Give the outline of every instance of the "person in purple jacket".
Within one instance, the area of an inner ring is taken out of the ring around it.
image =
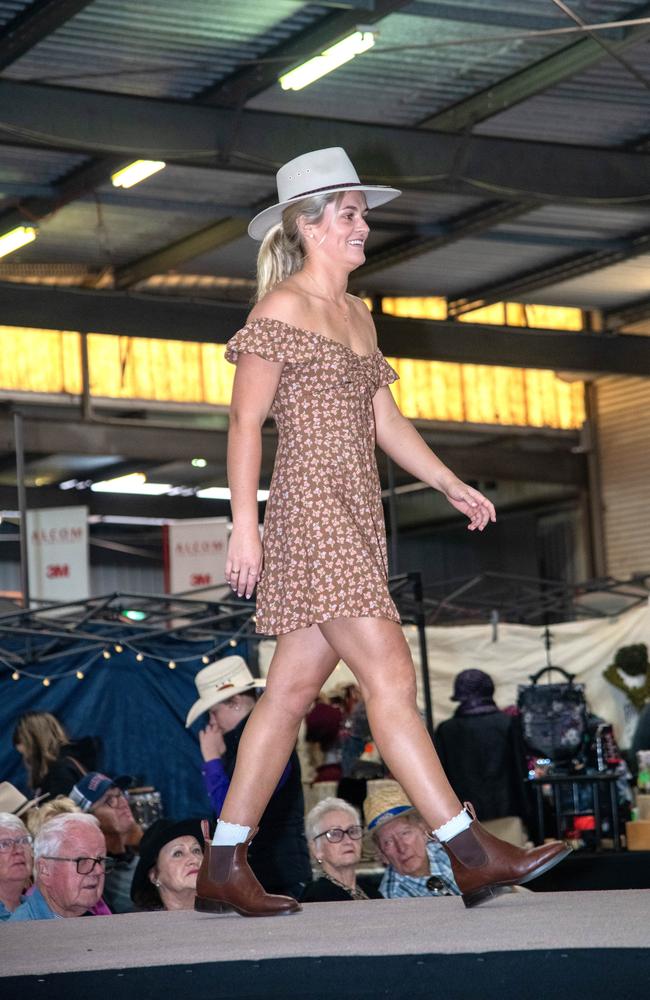
[[[199,672],[195,679],[199,697],[190,709],[186,721],[187,728],[204,713],[208,713],[208,723],[198,734],[204,764],[202,772],[206,791],[215,814],[219,817],[234,771],[239,743],[247,721],[265,681],[252,676],[242,656],[230,656],[210,664]],[[304,801],[299,759],[294,749],[271,799],[260,821],[259,828],[249,850],[249,863],[266,891],[300,898],[305,886],[311,879],[311,868],[304,828]]]

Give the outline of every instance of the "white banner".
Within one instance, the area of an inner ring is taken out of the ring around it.
[[[167,593],[175,594],[196,590],[202,590],[200,597],[209,600],[216,596],[223,596],[227,541],[228,521],[224,517],[192,520],[182,520],[165,526],[165,587]],[[220,588],[220,595],[204,588]]]
[[[88,530],[87,524],[88,510],[85,506],[27,510],[26,524],[30,593],[32,598],[47,602],[84,600],[90,596],[89,579]]]
[[[529,677],[542,668],[546,661],[542,626],[506,624],[497,625],[496,632],[490,624],[426,627],[427,654],[435,725],[450,717],[457,706],[451,699],[454,677],[462,670],[472,668],[484,669],[494,680],[496,704],[501,708],[516,703],[518,684],[529,684]],[[584,684],[589,709],[614,726],[619,745],[629,746],[638,714],[622,691],[602,676],[620,647],[640,643],[650,646],[650,602],[614,617],[588,619],[551,625],[553,663],[576,675],[576,680]],[[419,705],[424,706],[421,682],[419,636],[415,626],[405,626],[404,630],[416,667]],[[354,676],[341,662],[323,687],[326,693],[339,684],[354,683]],[[266,676],[275,645],[273,639],[260,642],[259,658],[262,676]],[[562,680],[559,674],[552,674],[550,680]]]

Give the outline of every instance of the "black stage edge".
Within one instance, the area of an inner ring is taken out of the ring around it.
[[[576,852],[559,865],[530,883],[529,888],[536,892],[554,892],[650,889],[650,851],[618,852]],[[650,941],[650,925],[648,935]],[[650,923],[650,909],[648,917]]]
[[[190,911],[0,924],[0,997],[36,1000],[261,1000],[362,1000],[369,998],[452,1000],[629,1000],[650,996],[650,892],[641,891],[538,893],[523,891],[505,894],[476,909],[466,910],[458,897],[306,904],[302,913],[284,917],[248,919],[232,915],[206,915]]]
[[[461,955],[406,955],[306,958],[289,960],[241,961],[65,974],[37,977],[10,977],[1,981],[5,996],[44,1000],[160,1000],[173,997],[199,1000],[356,1000],[379,997],[448,1000],[571,1000],[584,997],[593,1000],[628,1000],[645,995],[650,984],[649,953],[644,949],[585,949],[561,951],[554,950],[515,952],[468,953]]]

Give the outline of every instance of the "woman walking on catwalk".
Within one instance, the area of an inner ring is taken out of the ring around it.
[[[387,583],[386,542],[374,448],[376,443],[406,471],[443,493],[451,505],[469,518],[468,530],[481,531],[496,518],[492,504],[443,465],[396,406],[388,385],[398,377],[379,352],[372,316],[362,301],[346,292],[349,274],[365,262],[364,245],[368,235],[367,210],[396,198],[400,192],[390,187],[361,183],[344,149],[334,148],[309,152],[285,164],[277,173],[278,203],[254,217],[248,233],[262,243],[258,259],[258,299],[246,325],[229,341],[225,356],[237,366],[230,413],[228,473],[232,499],[233,527],[225,573],[233,592],[249,597],[257,584],[257,632],[278,636],[265,691],[250,716],[239,747],[237,763],[212,844],[206,852],[197,883],[196,909],[214,913],[230,909],[253,916],[287,913],[301,909],[294,899],[265,893],[246,862],[247,845],[280,778],[296,740],[301,720],[340,658],[347,663],[361,687],[374,739],[388,767],[446,850],[467,907],[494,896],[501,886],[526,882],[562,859],[568,851],[558,842],[527,851],[490,837],[452,791],[417,710],[414,666]],[[261,545],[256,500],[261,460],[261,427],[270,413],[278,425],[279,441]]]

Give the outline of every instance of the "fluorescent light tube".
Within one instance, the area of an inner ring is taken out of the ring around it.
[[[133,473],[109,480],[96,482],[91,485],[91,491],[98,492],[118,493],[148,495],[161,495],[169,492],[172,487],[171,484],[150,483],[146,481],[146,476],[142,473]]]
[[[313,58],[279,77],[279,82],[283,90],[300,90],[372,47],[375,41],[374,32],[358,30],[327,49],[320,55]]]
[[[8,255],[36,239],[37,231],[36,227],[21,226],[11,230],[0,237],[0,258]]]
[[[111,180],[114,187],[129,188],[137,184],[157,172],[163,169],[167,164],[163,161],[137,160],[111,175]]]
[[[225,487],[211,487],[197,491],[196,496],[200,498],[210,499],[227,500],[231,500],[231,493],[229,488]],[[269,490],[257,490],[257,500],[260,502],[267,501],[269,494]]]

